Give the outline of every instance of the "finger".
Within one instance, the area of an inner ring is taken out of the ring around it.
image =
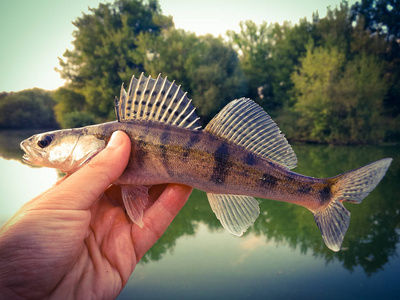
[[[52,186],[57,186],[59,185],[66,180],[69,176],[67,173],[66,175],[56,181],[56,183]]]
[[[113,185],[110,185],[104,193],[107,197],[106,196],[106,201],[111,202],[109,203],[113,206],[121,206],[125,211],[125,209],[122,198],[121,186],[116,185],[112,184]]]
[[[114,132],[106,148],[94,157],[91,161],[76,172],[69,176],[60,184],[56,186],[46,194],[46,204],[51,206],[54,209],[86,209],[92,206],[95,201],[100,197],[110,184],[116,180],[121,175],[128,163],[131,144],[128,136],[122,132],[118,131]]]
[[[135,225],[132,230],[132,238],[134,239],[136,255],[138,260],[145,254],[162,235],[175,217],[185,204],[192,191],[192,187],[178,184],[169,184],[167,187],[157,200],[145,213],[143,219],[144,225],[142,229]]]

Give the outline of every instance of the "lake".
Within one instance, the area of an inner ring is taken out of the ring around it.
[[[230,235],[224,230],[210,208],[205,193],[195,190],[185,206],[162,237],[137,266],[128,283],[118,299],[319,299],[400,299],[400,194],[398,188],[400,181],[400,146],[379,147],[369,146],[348,147],[344,146],[308,145],[293,145],[299,162],[295,172],[316,177],[329,177],[386,157],[395,158],[386,176],[378,186],[360,205],[344,203],[351,212],[351,222],[340,252],[334,253],[325,246],[311,213],[299,206],[267,200],[260,200],[261,215],[241,238]],[[0,224],[4,223],[20,206],[52,185],[60,175],[57,171],[45,168],[33,168],[21,163],[22,152],[19,148],[19,142],[33,133],[26,131],[0,131]]]

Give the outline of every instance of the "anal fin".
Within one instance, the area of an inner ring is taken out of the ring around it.
[[[206,193],[211,207],[224,228],[234,235],[240,236],[252,225],[259,215],[260,211],[259,204],[255,198],[248,196],[236,195],[220,194]]]
[[[145,208],[148,201],[148,187],[144,186],[132,186],[126,185],[121,187],[123,202],[128,215],[132,222],[136,223],[139,227],[143,227],[144,223],[143,222],[143,213]]]

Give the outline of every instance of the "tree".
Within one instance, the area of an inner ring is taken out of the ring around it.
[[[335,48],[329,49],[320,47],[315,48],[313,44],[308,44],[306,56],[300,60],[301,65],[298,71],[293,73],[292,78],[294,85],[294,93],[296,101],[295,109],[300,115],[298,123],[302,128],[303,134],[305,133],[314,140],[321,141],[325,141],[326,137],[330,136],[332,130],[331,115],[333,107],[333,103],[329,93],[332,83],[337,80],[340,69],[344,62],[344,55]]]
[[[357,2],[353,5],[351,9],[354,20],[363,18],[364,29],[368,29],[373,33],[378,35],[382,35],[386,36],[387,40],[395,40],[400,38],[400,1],[396,0],[361,0],[361,2]]]
[[[292,103],[290,103],[291,96],[290,93],[293,87],[293,83],[291,79],[291,75],[295,70],[299,63],[299,59],[305,54],[307,45],[312,38],[313,32],[313,26],[304,19],[297,24],[293,26],[289,23],[285,23],[282,25],[276,24],[273,30],[274,34],[274,46],[272,49],[271,54],[273,69],[273,79],[271,84],[273,92],[273,99],[270,100],[271,104],[267,104],[266,108],[279,109],[282,115],[282,109],[290,107]]]
[[[81,94],[66,86],[60,88],[53,93],[53,98],[57,103],[54,108],[55,115],[58,122],[62,128],[74,127],[86,125],[90,124],[84,124],[80,121],[79,124],[73,124],[70,122],[66,122],[66,116],[71,113],[76,112],[82,112],[85,107],[85,97]]]
[[[191,81],[187,73],[196,68],[199,63],[198,61],[200,57],[198,53],[201,46],[199,40],[195,34],[186,32],[183,30],[171,28],[163,31],[161,35],[157,36],[147,33],[141,33],[138,39],[138,51],[144,60],[144,69],[154,77],[161,73],[163,77],[167,76],[172,80],[176,80],[188,94],[192,96]]]
[[[58,126],[54,116],[53,109],[55,103],[51,96],[51,92],[50,92],[35,88],[35,89],[26,90],[19,92],[7,94],[3,94],[0,98],[0,128],[5,129],[37,128],[57,128]]]
[[[332,123],[334,124],[330,139],[337,140],[344,142],[361,143],[378,143],[383,141],[385,136],[385,123],[383,115],[383,102],[388,86],[383,77],[383,62],[376,58],[365,53],[361,53],[352,60],[348,62],[342,75],[337,84],[331,88],[330,94],[334,103],[332,116],[333,118]]]
[[[197,113],[201,118],[204,125],[226,104],[233,99],[244,96],[246,91],[246,84],[240,68],[236,52],[232,49],[230,45],[226,45],[223,41],[210,35],[198,37],[192,33],[188,33],[182,30],[171,29],[164,32],[159,37],[146,34],[141,34],[139,41],[139,49],[145,59],[144,67],[153,77],[158,75],[162,69],[163,76],[167,76],[171,80],[176,80],[188,94],[197,108]]]
[[[305,47],[311,37],[311,26],[306,20],[302,20],[298,25],[293,26],[287,22],[281,25],[277,23],[269,25],[265,22],[257,26],[253,21],[248,21],[240,23],[240,34],[229,30],[227,34],[232,44],[239,54],[240,63],[248,83],[249,88],[247,96],[255,100],[268,111],[273,113],[282,109],[289,101],[289,92],[292,87],[291,74],[294,70],[297,64],[299,59],[305,51]]]
[[[335,47],[341,50],[343,54],[347,55],[349,53],[352,29],[351,14],[347,2],[342,2],[339,8],[332,9],[328,8],[326,17],[318,20],[318,22],[314,23],[314,41],[317,46],[322,46],[330,48]]]
[[[91,125],[96,123],[94,114],[89,112],[83,111],[71,111],[73,112],[66,113],[63,117],[63,119],[62,124],[64,128],[71,128],[82,127],[87,125]]]
[[[200,115],[204,116],[207,122],[228,103],[233,99],[242,97],[246,94],[247,86],[236,53],[229,45],[225,45],[221,39],[208,35],[199,38],[199,42],[203,46],[197,49],[197,60],[198,66],[190,67],[189,72],[191,83],[191,88],[193,92],[194,103],[198,108]]]
[[[356,53],[363,51],[370,55],[377,57],[385,63],[384,68],[385,78],[388,85],[386,95],[384,96],[383,111],[387,121],[387,132],[386,139],[389,141],[400,141],[400,132],[398,124],[400,124],[400,45],[399,41],[400,35],[400,2],[396,0],[363,0],[351,6],[351,11],[353,20],[356,24],[353,36],[352,52]]]
[[[300,115],[298,123],[305,133],[318,142],[345,143],[378,143],[383,141],[385,136],[384,120],[382,116],[384,96],[387,92],[387,84],[383,77],[383,62],[362,52],[352,60],[346,60],[345,55],[335,48],[330,49],[322,47],[315,48],[310,44],[305,57],[301,61],[301,66],[298,72],[293,74],[294,89],[297,101],[294,108]]]
[[[293,110],[289,106],[285,111],[283,120],[285,125],[289,124],[289,117],[296,120],[295,124],[289,128],[288,133],[293,138],[333,143],[378,143],[384,141],[395,141],[400,135],[398,128],[400,110],[399,99],[400,60],[399,43],[387,39],[384,33],[376,31],[374,34],[371,28],[365,26],[364,22],[372,23],[364,18],[375,14],[376,9],[373,5],[357,16],[357,11],[353,6],[350,10],[345,1],[337,8],[333,10],[329,9],[326,18],[315,17],[311,29],[312,43],[303,59],[300,60],[300,68],[291,76],[294,84],[292,91],[292,100],[295,104]]]
[[[272,96],[272,90],[271,85],[273,74],[273,68],[271,62],[272,41],[273,31],[273,25],[268,25],[267,21],[259,25],[256,24],[252,21],[248,20],[248,21],[240,23],[240,32],[238,33],[232,31],[228,31],[227,34],[233,46],[238,52],[241,66],[248,83],[248,97],[255,100],[263,106],[265,107]]]
[[[98,8],[92,9],[90,14],[85,14],[74,22],[76,29],[74,33],[73,50],[67,50],[64,54],[65,60],[60,59],[61,68],[59,71],[63,78],[67,79],[70,86],[78,92],[85,95],[86,109],[95,114],[102,119],[113,118],[113,100],[120,88],[121,82],[127,82],[133,74],[139,74],[144,71],[142,58],[136,52],[138,35],[142,32],[148,32],[157,36],[162,28],[172,26],[172,19],[162,16],[157,1],[144,2],[140,0],[118,0],[112,4],[99,4]]]

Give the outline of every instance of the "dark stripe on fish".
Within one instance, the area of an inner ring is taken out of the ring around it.
[[[319,198],[321,201],[321,203],[324,203],[330,200],[332,195],[331,190],[331,186],[328,184],[326,185],[318,191],[319,197]]]
[[[231,163],[229,161],[229,155],[228,146],[224,143],[222,143],[213,154],[214,160],[214,164],[213,173],[211,176],[211,181],[219,185],[224,183],[228,174],[229,174],[229,168],[231,167]]]
[[[138,167],[141,168],[145,166],[145,160],[148,155],[148,151],[147,147],[148,143],[146,139],[149,132],[150,128],[145,128],[137,140],[137,145],[134,146],[135,151],[134,158],[136,162]]]
[[[183,158],[187,158],[190,154],[190,153],[193,148],[200,140],[200,135],[198,131],[191,131],[189,140],[183,148],[182,156]]]
[[[167,150],[166,145],[168,145],[170,141],[170,137],[171,135],[169,130],[170,129],[166,127],[163,131],[160,137],[160,147],[162,156],[164,160],[167,160]]]
[[[299,189],[298,187],[298,192],[301,194],[308,194],[310,193],[312,189],[311,186],[307,185],[303,185],[302,187],[301,185]]]
[[[270,175],[271,174],[265,173],[264,173],[260,179],[260,185],[262,186],[270,189],[275,187],[277,185],[278,181],[279,180],[275,177]]]
[[[286,181],[291,182],[295,181],[295,178],[291,176],[287,176],[285,177]]]
[[[245,159],[245,163],[250,166],[254,165],[255,163],[256,165],[256,159],[254,154],[250,152],[251,153],[248,153]]]
[[[172,176],[174,174],[170,165],[168,153],[168,146],[166,146],[170,144],[171,133],[170,130],[167,126],[162,133],[160,137],[160,146],[159,146],[161,154],[162,160],[163,165],[168,175]]]
[[[144,166],[145,161],[146,157],[148,154],[147,149],[146,151],[147,142],[142,139],[139,139],[137,142],[137,147],[135,147],[135,149],[134,158],[138,167],[141,168]]]

